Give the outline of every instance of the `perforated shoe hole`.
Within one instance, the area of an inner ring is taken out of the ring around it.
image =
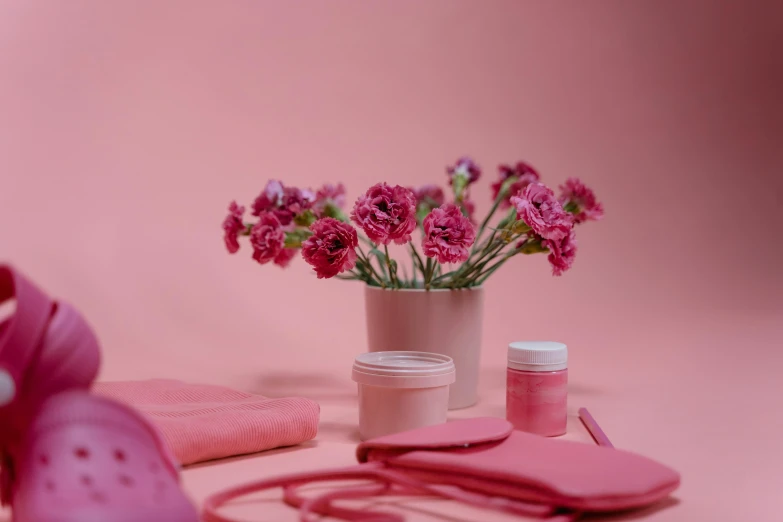
[[[50,464],[50,460],[48,455],[42,453],[39,457],[39,461],[41,465],[46,467]]]
[[[89,458],[90,454],[90,453],[87,448],[83,447],[79,447],[74,450],[74,454],[77,458],[81,460],[85,460]]]
[[[133,487],[134,483],[133,479],[129,476],[124,474],[119,476],[119,483],[126,487]]]
[[[93,483],[92,477],[88,475],[82,475],[80,479],[80,482],[85,486],[91,486]]]
[[[114,452],[114,459],[118,462],[125,462],[127,459],[126,455],[124,451],[120,449],[116,449]]]
[[[45,487],[48,492],[54,492],[56,488],[54,482],[51,480],[47,480],[45,483]]]
[[[94,491],[90,496],[91,500],[92,500],[97,503],[104,503],[108,500],[107,499],[106,495],[102,492]]]

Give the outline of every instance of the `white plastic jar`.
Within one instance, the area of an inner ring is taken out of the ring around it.
[[[449,385],[455,382],[456,372],[452,359],[445,355],[421,352],[391,351],[365,353],[356,358],[353,367],[352,378],[358,384],[359,406],[359,430],[361,439],[365,440],[422,427],[446,422],[449,398]]]

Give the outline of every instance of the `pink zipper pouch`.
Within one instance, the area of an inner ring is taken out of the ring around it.
[[[493,418],[477,418],[448,423],[384,437],[362,443],[356,451],[359,462],[383,462],[386,467],[422,482],[455,486],[467,491],[574,510],[580,512],[598,512],[615,511],[646,506],[669,496],[680,485],[680,475],[672,469],[649,458],[627,451],[564,440],[548,438],[514,430],[506,420]]]

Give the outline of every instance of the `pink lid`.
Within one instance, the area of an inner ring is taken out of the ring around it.
[[[372,352],[363,354],[356,357],[353,367],[352,378],[356,383],[374,386],[401,388],[426,388],[450,385],[455,382],[456,372],[453,360],[447,356],[433,353],[405,351],[388,351],[386,352]]]

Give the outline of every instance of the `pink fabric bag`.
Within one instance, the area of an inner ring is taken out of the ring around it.
[[[382,494],[431,495],[490,509],[553,520],[576,520],[582,513],[619,511],[647,506],[665,498],[679,486],[680,476],[676,471],[645,457],[622,450],[542,437],[514,430],[506,420],[493,418],[475,418],[428,427],[364,442],[357,449],[358,466],[300,474],[265,480],[215,494],[205,502],[203,517],[205,522],[234,522],[216,512],[221,505],[238,496],[275,487],[285,487],[285,502],[300,508],[300,521],[310,521],[315,512],[344,520],[371,520],[375,522],[398,522],[403,519],[398,515],[337,507],[331,501],[343,498],[357,498]],[[346,488],[311,498],[300,497],[296,489],[311,482],[340,480],[369,479],[372,483],[366,486]]]
[[[186,465],[208,460],[258,452],[279,447],[296,445],[312,439],[317,435],[320,409],[316,402],[303,398],[286,398],[274,399],[242,392],[220,386],[186,383],[174,380],[155,379],[146,381],[97,383],[93,392],[126,404],[140,411],[157,427],[180,463]]]

